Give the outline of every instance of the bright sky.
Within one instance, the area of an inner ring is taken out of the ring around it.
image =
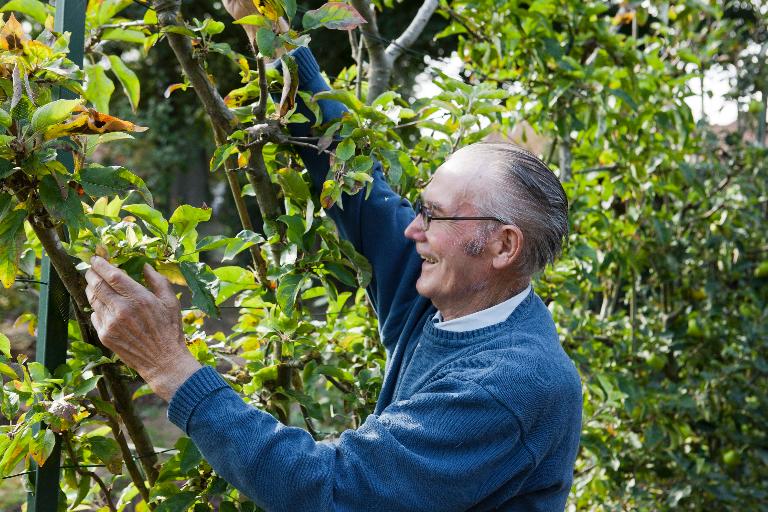
[[[726,125],[736,122],[737,114],[736,101],[726,99],[725,95],[729,89],[729,73],[721,68],[714,70],[710,70],[705,76],[704,83],[705,91],[711,93],[711,97],[705,98],[704,105],[705,112],[711,124]],[[462,61],[454,51],[449,58],[443,59],[428,59],[427,64],[442,71],[452,77],[459,79],[459,74],[462,68]],[[428,97],[438,94],[439,88],[432,83],[430,73],[424,72],[416,77],[415,95],[419,98]],[[692,110],[693,117],[697,122],[701,117],[700,79],[695,79],[689,84],[695,95],[687,98],[686,102]]]

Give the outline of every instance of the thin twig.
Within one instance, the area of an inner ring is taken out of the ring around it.
[[[103,481],[95,472],[82,469],[83,466],[75,466],[75,471],[83,477],[89,476],[98,484],[101,489],[110,511],[117,512],[117,510],[112,500],[111,492],[110,490]],[[63,436],[63,441],[70,458],[73,462],[77,459],[71,444],[71,433],[68,433]]]

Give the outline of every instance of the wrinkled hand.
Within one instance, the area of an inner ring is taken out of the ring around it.
[[[104,345],[113,351],[129,366],[137,371],[160,397],[168,401],[179,386],[201,366],[186,347],[181,322],[180,305],[168,281],[149,265],[145,265],[144,274],[151,291],[138,284],[123,271],[113,266],[102,258],[94,256],[85,277],[88,283],[86,293],[94,311],[91,316],[92,323]]]

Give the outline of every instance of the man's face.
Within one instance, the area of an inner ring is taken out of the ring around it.
[[[458,221],[438,220],[432,222],[428,230],[424,231],[420,215],[405,229],[405,236],[416,243],[416,250],[423,258],[421,274],[416,284],[419,294],[430,299],[446,319],[464,315],[477,309],[469,309],[483,298],[484,293],[492,283],[494,274],[490,256],[486,249],[487,241],[483,235],[489,231],[485,229],[489,221],[465,220]],[[441,166],[423,192],[422,199],[426,207],[436,216],[478,216],[475,205],[477,192],[482,187],[483,173],[471,168],[472,162],[466,156],[459,153]]]

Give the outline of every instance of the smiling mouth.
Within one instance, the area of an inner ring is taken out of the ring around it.
[[[425,256],[422,255],[421,257],[424,261],[428,263],[433,264],[437,263],[437,260],[434,258],[429,257]]]

